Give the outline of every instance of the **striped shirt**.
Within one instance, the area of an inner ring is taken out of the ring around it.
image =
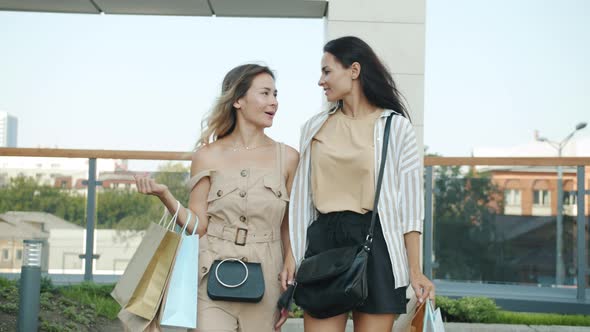
[[[380,199],[378,205],[378,211],[384,236],[391,261],[396,288],[409,285],[409,270],[404,238],[403,234],[414,231],[422,233],[424,209],[424,202],[421,153],[419,153],[414,128],[408,119],[391,110],[384,110],[375,123],[374,134],[375,158],[374,160],[376,182],[381,158],[383,132],[387,117],[394,112],[392,121]],[[289,216],[290,220],[290,238],[293,253],[298,267],[304,257],[307,243],[307,229],[318,216],[318,212],[313,203],[311,185],[311,141],[334,110],[319,113],[306,122],[302,128],[300,140],[300,160],[291,190]]]

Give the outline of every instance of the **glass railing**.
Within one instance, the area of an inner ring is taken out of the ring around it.
[[[164,211],[164,207],[156,197],[138,194],[133,176],[136,172],[145,176],[145,172],[129,170],[123,174],[110,174],[98,178],[102,182],[101,189],[97,193],[97,215],[96,248],[95,253],[100,256],[95,262],[94,273],[107,275],[112,274],[122,274],[140,243],[147,227],[152,223],[160,220]],[[150,172],[148,176],[152,177],[159,183],[166,184],[175,197],[186,207],[188,200],[188,191],[185,184],[189,177],[188,168],[179,163],[167,163],[160,166],[163,171]]]
[[[425,157],[425,181],[424,272],[444,288],[449,282],[455,285],[469,284],[519,286],[540,289],[569,291],[564,295],[575,300],[588,301],[588,223],[587,172],[590,158],[459,158]],[[104,151],[0,148],[0,274],[19,274],[22,261],[22,241],[26,239],[42,239],[44,243],[43,270],[59,280],[95,280],[116,281],[137,249],[149,224],[160,219],[164,208],[157,198],[137,193],[133,174],[148,175],[165,184],[183,204],[187,203],[189,193],[185,185],[189,177],[189,153],[173,152]],[[130,160],[150,160],[159,162],[158,171],[148,172],[126,166]],[[558,204],[556,164],[563,166],[562,187],[562,204]],[[32,170],[21,165],[33,163]],[[90,257],[92,264],[85,264]]]
[[[433,275],[435,279],[501,284],[532,285],[542,287],[571,287],[576,285],[576,216],[568,205],[562,204],[561,230],[557,228],[556,176],[545,167],[477,167],[462,172],[459,167],[438,167],[434,168],[433,212],[434,230],[434,260]],[[566,177],[575,179],[576,171],[575,166]],[[558,231],[563,242],[557,250]]]
[[[497,286],[503,285],[513,291],[513,286],[525,287],[514,293],[514,297],[539,296],[570,301],[588,301],[589,294],[588,253],[588,182],[585,175],[590,168],[590,158],[459,158],[425,157],[426,211],[424,238],[424,272],[445,287],[451,286],[457,295],[465,288],[467,293],[485,289],[488,295],[498,291]],[[556,165],[561,165],[563,173],[559,179]],[[509,291],[501,296],[510,297]]]

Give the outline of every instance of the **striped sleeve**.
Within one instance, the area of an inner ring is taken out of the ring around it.
[[[291,246],[297,267],[303,259],[305,250],[306,240],[306,231],[305,216],[306,208],[305,208],[307,197],[306,198],[305,186],[308,175],[306,166],[308,162],[308,155],[304,150],[305,141],[308,134],[311,121],[307,121],[301,129],[300,150],[300,158],[294,179],[291,193],[289,209],[290,233]]]
[[[401,219],[402,229],[404,234],[413,231],[422,232],[423,228],[424,208],[424,194],[422,172],[422,158],[418,148],[415,131],[411,123],[405,120],[404,133],[402,136],[398,175],[400,182],[399,207],[401,214]]]

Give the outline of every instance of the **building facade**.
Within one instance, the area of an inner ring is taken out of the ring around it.
[[[16,117],[12,116],[6,112],[0,111],[0,147],[17,147],[17,136],[18,121]]]
[[[509,167],[511,168],[495,169],[491,171],[492,181],[503,194],[503,214],[508,215],[539,216],[557,216],[558,206],[558,177],[555,167]],[[577,195],[576,191],[578,186],[575,167],[563,167],[563,215],[577,216]],[[589,215],[590,202],[586,199],[585,206],[585,215]],[[586,177],[585,189],[589,189],[590,181]],[[585,167],[585,173],[590,172],[590,167]]]

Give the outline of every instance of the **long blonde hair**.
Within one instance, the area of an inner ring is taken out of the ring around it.
[[[264,73],[268,74],[275,78],[273,73],[268,67],[255,64],[245,64],[234,68],[225,75],[222,85],[222,90],[220,96],[209,113],[203,120],[201,124],[201,134],[199,139],[196,144],[195,149],[199,148],[224,137],[232,133],[236,126],[237,119],[236,110],[233,105],[236,101],[246,95],[255,77]]]

